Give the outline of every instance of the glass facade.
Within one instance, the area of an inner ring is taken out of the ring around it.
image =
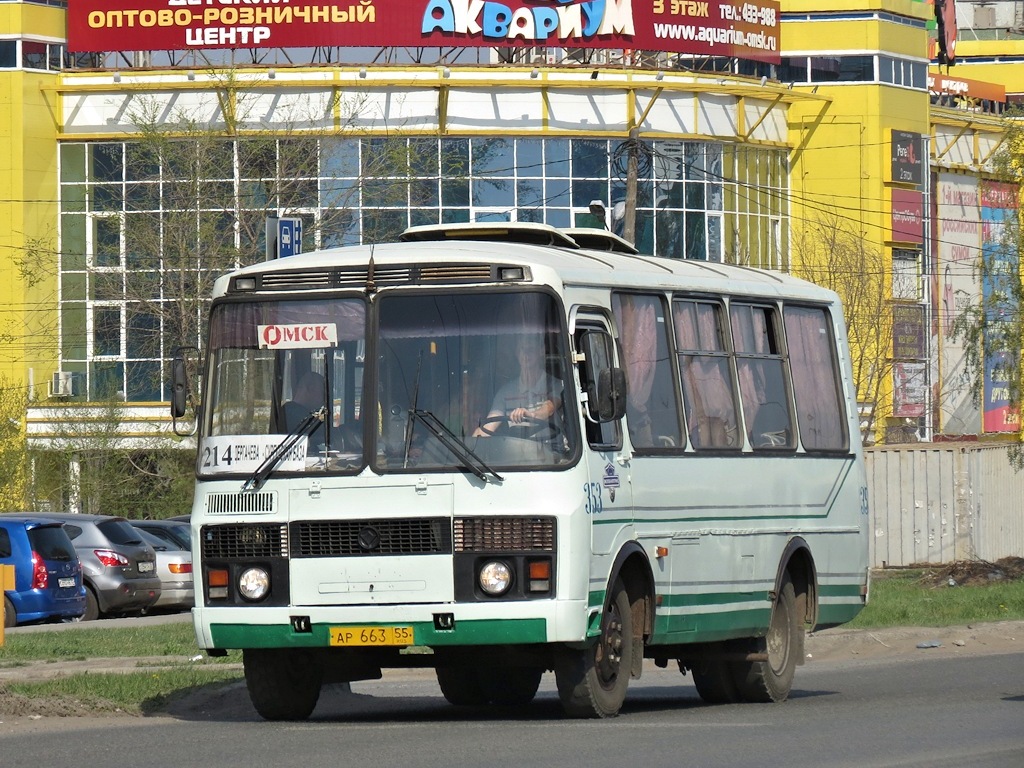
[[[670,258],[700,259],[784,269],[788,226],[788,174],[784,149],[699,141],[516,137],[428,138],[264,137],[229,139],[200,135],[187,139],[152,136],[132,142],[64,142],[60,150],[62,368],[88,380],[81,396],[91,399],[122,396],[130,402],[165,401],[166,363],[178,345],[201,346],[205,301],[215,278],[229,269],[264,259],[267,215],[301,216],[306,250],[391,240],[408,226],[479,221],[543,222],[558,227],[603,225],[590,211],[590,202],[601,200],[609,214],[604,225],[623,233],[631,156],[636,162],[635,242],[642,252]]]

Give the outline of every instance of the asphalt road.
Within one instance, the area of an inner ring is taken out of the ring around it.
[[[549,674],[536,701],[523,711],[465,710],[448,706],[429,672],[387,674],[384,680],[352,684],[352,694],[328,689],[309,722],[267,724],[254,714],[241,684],[177,706],[172,715],[149,718],[57,718],[0,723],[0,767],[12,768],[93,763],[173,768],[192,765],[255,768],[265,766],[418,768],[572,766],[620,768],[624,766],[754,766],[821,767],[1021,768],[1024,764],[1024,652],[960,656],[921,655],[814,661],[799,669],[791,699],[783,704],[709,706],[702,704],[688,679],[672,669],[645,668],[643,679],[634,682],[620,717],[604,721],[579,721],[563,718]]]

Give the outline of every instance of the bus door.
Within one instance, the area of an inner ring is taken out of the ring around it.
[[[587,470],[583,482],[584,509],[591,520],[593,554],[598,555],[611,553],[617,542],[623,540],[624,529],[632,526],[632,493],[629,455],[624,453],[621,419],[624,412],[625,378],[615,359],[615,347],[607,318],[599,312],[576,311],[571,321],[574,357],[579,379],[583,421],[586,443],[583,454]]]

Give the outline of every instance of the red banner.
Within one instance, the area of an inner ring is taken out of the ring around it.
[[[922,243],[924,235],[923,220],[923,196],[921,192],[914,190],[895,189],[891,189],[891,220],[892,240],[913,243]]]
[[[731,2],[716,0],[511,0],[354,0],[346,4],[313,0],[68,0],[68,48],[70,52],[231,48],[367,47],[478,47],[535,46],[645,50],[779,62],[779,1]]]

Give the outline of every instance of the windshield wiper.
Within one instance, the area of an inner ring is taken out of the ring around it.
[[[325,406],[313,411],[291,432],[278,444],[242,486],[242,492],[258,490],[282,461],[302,438],[310,435],[325,421],[327,410]]]
[[[461,461],[466,468],[484,482],[488,482],[488,475],[500,482],[504,479],[492,469],[471,450],[460,437],[449,428],[431,412],[413,408],[410,412],[411,416],[419,419],[437,439]]]

